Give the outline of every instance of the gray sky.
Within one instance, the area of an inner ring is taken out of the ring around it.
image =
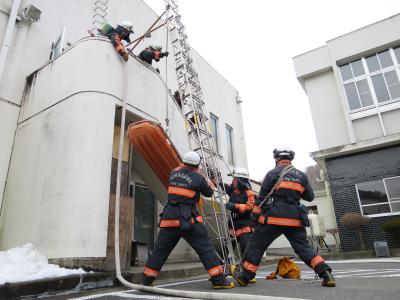
[[[277,146],[289,146],[297,153],[294,163],[300,170],[315,162],[309,158],[309,153],[318,149],[307,98],[296,78],[292,61],[292,57],[323,45],[328,40],[388,17],[400,12],[400,0],[345,0],[325,1],[321,0],[283,1],[251,0],[178,0],[183,22],[187,30],[191,46],[222,74],[240,93],[243,99],[243,113],[249,169],[251,177],[258,180],[262,178],[269,169],[273,167],[272,150]],[[159,14],[164,10],[164,0],[143,0]]]

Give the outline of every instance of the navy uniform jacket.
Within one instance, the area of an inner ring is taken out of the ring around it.
[[[161,216],[160,224],[158,225],[162,228],[169,227],[180,227],[183,229],[189,229],[191,223],[203,223],[203,218],[199,214],[196,205],[200,198],[200,194],[209,197],[213,194],[213,189],[212,189],[204,176],[198,172],[198,169],[187,165],[182,165],[172,171],[169,180],[168,197],[168,201]]]
[[[300,205],[300,198],[311,202],[314,198],[314,194],[307,177],[304,173],[293,167],[284,177],[283,179],[271,196],[271,201],[266,201],[264,205],[261,207],[262,211],[258,222],[262,224],[268,224],[284,226],[292,226],[296,227],[305,226],[309,226],[306,208]],[[283,169],[292,163],[288,160],[280,160],[275,168],[268,172],[263,181],[257,203],[261,203],[273,187],[278,180]]]
[[[253,209],[255,199],[254,196],[254,192],[250,189],[240,189],[234,188],[233,184],[229,185],[225,185],[225,189],[229,197],[229,202],[234,204],[234,208],[232,210],[233,213],[231,214],[233,223],[234,230],[237,237],[244,233],[252,233],[251,218],[251,213]],[[233,235],[233,229],[232,232]]]

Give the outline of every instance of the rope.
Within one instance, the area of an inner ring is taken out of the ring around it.
[[[168,96],[168,89],[167,87],[165,90],[165,94],[166,114],[166,120],[165,118],[166,126],[166,130],[165,130],[168,137],[170,137],[169,124],[169,115]],[[166,56],[165,59],[165,81],[168,88],[168,57],[169,56]],[[166,42],[165,51],[168,52],[168,44],[169,40],[168,25],[166,25]],[[168,16],[169,10],[168,8],[166,11],[166,20],[168,20],[169,14]]]

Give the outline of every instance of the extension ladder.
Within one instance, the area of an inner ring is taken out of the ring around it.
[[[211,199],[211,204],[204,205],[202,213],[207,225],[208,229],[216,235],[220,245],[220,251],[217,251],[225,267],[225,274],[229,272],[229,265],[237,265],[240,261],[240,254],[236,254],[233,248],[232,238],[229,232],[228,223],[232,216],[225,210],[225,200],[227,197],[223,184],[221,173],[219,170],[219,157],[216,149],[215,142],[210,127],[209,115],[204,102],[198,74],[195,69],[190,47],[185,28],[182,22],[177,3],[175,0],[164,0],[169,12],[169,17],[167,17],[167,26],[173,50],[176,66],[176,72],[178,84],[189,142],[190,149],[197,152],[203,157],[200,167],[200,171],[210,180],[212,178],[216,184],[217,189]],[[213,222],[207,221],[207,217],[213,218]],[[236,253],[241,253],[238,248]]]

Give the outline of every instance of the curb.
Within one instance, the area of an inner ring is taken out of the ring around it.
[[[59,293],[76,293],[85,290],[91,290],[100,288],[122,286],[116,277],[114,273],[97,272],[75,275],[71,275],[48,279],[44,279],[15,283],[8,283],[4,285],[0,285],[0,300],[6,300],[17,299],[21,297],[32,297],[40,295],[45,296],[50,296]],[[207,274],[204,268],[200,263],[192,267],[181,268],[178,263],[176,269],[168,269],[161,272],[157,280],[177,279],[188,278]],[[122,274],[125,279],[134,283],[141,283],[142,277],[142,269],[137,271],[123,272]],[[280,258],[272,258],[274,259],[263,258],[262,264],[276,264]]]

